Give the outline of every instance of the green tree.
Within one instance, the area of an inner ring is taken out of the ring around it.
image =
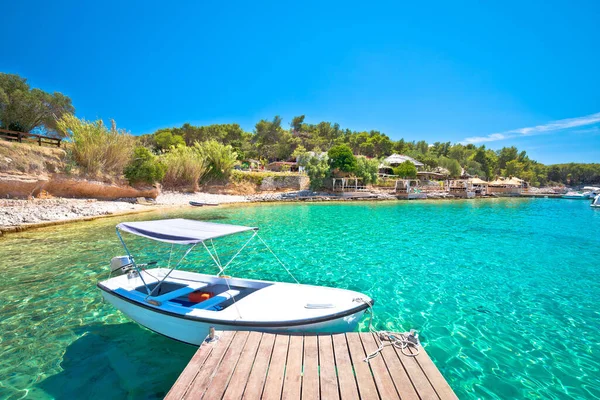
[[[324,179],[330,175],[330,170],[328,156],[326,155],[321,156],[317,155],[313,156],[308,155],[301,157],[302,163],[310,180],[310,186],[311,190],[316,190],[320,189],[323,185]]]
[[[462,173],[462,169],[461,166],[457,160],[444,157],[440,157],[440,165],[444,168],[446,168],[449,172],[450,177],[456,178],[460,177]]]
[[[260,120],[255,126],[255,131],[253,140],[257,147],[259,156],[267,159],[271,161],[278,159],[278,155],[282,153],[282,150],[278,143],[284,138],[284,131],[281,127],[282,120],[280,116],[275,116],[272,121]],[[292,151],[288,152],[291,154]]]
[[[166,170],[166,166],[159,162],[158,159],[151,151],[144,147],[137,147],[134,151],[133,157],[130,163],[125,168],[124,175],[131,185],[142,183],[151,184],[159,182],[164,178]]]
[[[24,132],[29,132],[35,129],[50,135],[55,135],[61,132],[57,127],[57,122],[63,115],[74,114],[75,110],[69,97],[57,92],[51,94],[35,88],[31,89],[24,78],[13,74],[0,73],[0,128]]]
[[[350,173],[355,171],[357,164],[356,158],[353,153],[350,147],[346,144],[342,144],[333,147],[328,151],[329,163],[332,170],[337,170]]]
[[[505,169],[508,162],[515,160],[517,160],[518,154],[518,150],[516,147],[512,146],[513,147],[503,147],[498,153],[498,168],[501,169]]]
[[[415,166],[411,161],[407,160],[402,163],[393,169],[394,174],[403,178],[415,178],[417,175],[417,170]]]
[[[302,130],[304,122],[305,116],[306,115],[302,115],[294,117],[293,117],[292,121],[290,124],[292,131],[294,134],[298,134],[303,131]]]
[[[362,178],[363,184],[373,184],[377,182],[378,174],[379,161],[376,159],[369,159],[365,157],[360,156],[356,157],[357,163],[356,168],[354,172],[355,176]]]
[[[154,133],[154,138],[156,150],[163,151],[169,150],[171,147],[175,147],[186,144],[182,136],[173,134],[171,129],[162,129]]]
[[[506,176],[513,176],[522,178],[522,175],[524,171],[524,164],[515,159],[512,160],[505,163],[505,168],[503,171],[503,175]]]
[[[485,146],[480,146],[477,150],[472,159],[481,165],[481,169],[484,173],[486,178],[489,180],[493,179],[494,175],[495,165],[495,160],[490,153],[486,151]]]

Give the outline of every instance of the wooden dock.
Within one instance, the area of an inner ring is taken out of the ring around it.
[[[422,347],[417,357],[408,357],[392,346],[388,346],[368,363],[364,361],[366,355],[379,348],[373,333],[353,333],[329,335],[282,335],[254,332],[227,332],[218,332],[219,340],[202,344],[167,395],[166,399],[360,399],[458,399],[452,390]]]

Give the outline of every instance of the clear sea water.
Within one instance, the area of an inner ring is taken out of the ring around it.
[[[161,212],[52,227],[10,235],[0,239],[0,398],[163,398],[196,349],[165,338],[136,325],[102,300],[95,284],[106,276],[108,259],[122,253],[113,228],[121,220],[185,217],[260,226],[261,234],[301,282],[359,290],[376,299],[375,327],[388,330],[418,329],[429,354],[460,398],[510,399],[515,398],[600,398],[600,210],[590,209],[588,201],[544,199],[499,199],[466,201],[324,203],[239,206]],[[233,265],[229,274],[254,278],[290,280],[284,271],[258,246],[250,246],[246,255],[247,263]],[[157,246],[142,240],[127,238],[140,261],[166,256],[170,246]],[[200,250],[190,259],[205,271],[216,272]],[[233,243],[228,238],[216,244],[224,256],[233,252]]]

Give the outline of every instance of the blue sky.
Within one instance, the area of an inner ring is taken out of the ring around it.
[[[484,143],[494,149],[514,144],[541,162],[600,162],[600,1],[582,1],[420,2],[203,2],[197,1],[145,2],[123,1],[84,2],[0,1],[4,36],[0,44],[0,71],[23,75],[33,86],[71,96],[79,117],[115,119],[119,125],[137,135],[187,122],[198,124],[237,122],[250,131],[259,119],[281,115],[286,125],[294,115],[306,114],[308,122],[331,121],[354,130],[380,130],[395,139]]]

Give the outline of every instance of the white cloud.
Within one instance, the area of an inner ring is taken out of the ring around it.
[[[511,130],[499,133],[495,133],[485,136],[478,136],[465,138],[461,143],[466,144],[472,143],[473,144],[497,141],[516,137],[537,135],[537,134],[568,129],[576,127],[591,125],[600,122],[600,113],[596,113],[590,115],[576,118],[572,118],[549,122],[549,123],[532,127],[528,127]]]

